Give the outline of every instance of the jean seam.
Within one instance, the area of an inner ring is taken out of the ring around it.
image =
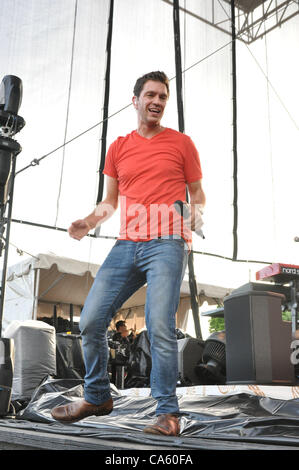
[[[111,308],[115,309],[115,304],[118,298],[125,287],[129,282],[132,278],[134,273],[132,272],[130,275],[122,285],[120,288],[118,293],[113,300],[111,304]],[[132,293],[131,295],[133,295]]]

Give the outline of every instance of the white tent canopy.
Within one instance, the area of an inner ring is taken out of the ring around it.
[[[98,270],[99,265],[51,254],[40,253],[8,268],[3,325],[5,329],[13,320],[24,321],[30,319],[37,319],[46,316],[52,315],[54,305],[74,305],[75,313],[79,313]],[[215,305],[231,292],[231,289],[205,284],[198,284],[199,303],[206,301],[211,305]],[[142,318],[144,323],[144,309],[146,293],[146,285],[140,289],[123,305],[121,313],[125,313],[130,308],[132,313]],[[178,311],[179,325],[183,326],[190,307],[190,294],[188,281],[183,280],[181,291],[181,299]],[[62,308],[61,312],[67,315],[67,308]]]

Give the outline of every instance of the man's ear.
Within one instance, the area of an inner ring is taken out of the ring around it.
[[[136,96],[133,96],[132,101],[133,105],[135,108],[136,109],[137,109],[138,99]]]

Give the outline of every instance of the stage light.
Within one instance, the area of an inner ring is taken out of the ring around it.
[[[22,100],[22,82],[18,77],[11,75],[7,75],[3,79],[0,85],[0,206],[5,206],[7,202],[8,198],[12,168],[13,157],[22,151],[19,143],[12,138],[17,133],[24,127],[25,123],[24,119],[17,114]]]
[[[21,145],[11,137],[17,133],[24,127],[25,123],[24,119],[18,115],[19,108],[22,100],[22,82],[18,77],[11,75],[7,75],[3,79],[0,85],[0,257],[4,247],[5,249],[2,271],[0,321],[0,416],[5,416],[8,412],[9,414],[12,388],[14,363],[14,343],[12,339],[2,338],[2,325],[5,291],[7,266],[12,204],[16,161],[16,157],[21,151]],[[6,227],[6,234],[4,243],[4,233]],[[8,207],[8,212],[6,216],[7,205]]]

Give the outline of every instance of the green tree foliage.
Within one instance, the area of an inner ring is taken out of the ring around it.
[[[285,321],[291,321],[291,311],[283,311],[282,314],[282,320]]]
[[[211,317],[211,318],[209,321],[209,332],[212,333],[218,331],[226,330],[225,329],[225,325],[224,318],[215,317]]]

